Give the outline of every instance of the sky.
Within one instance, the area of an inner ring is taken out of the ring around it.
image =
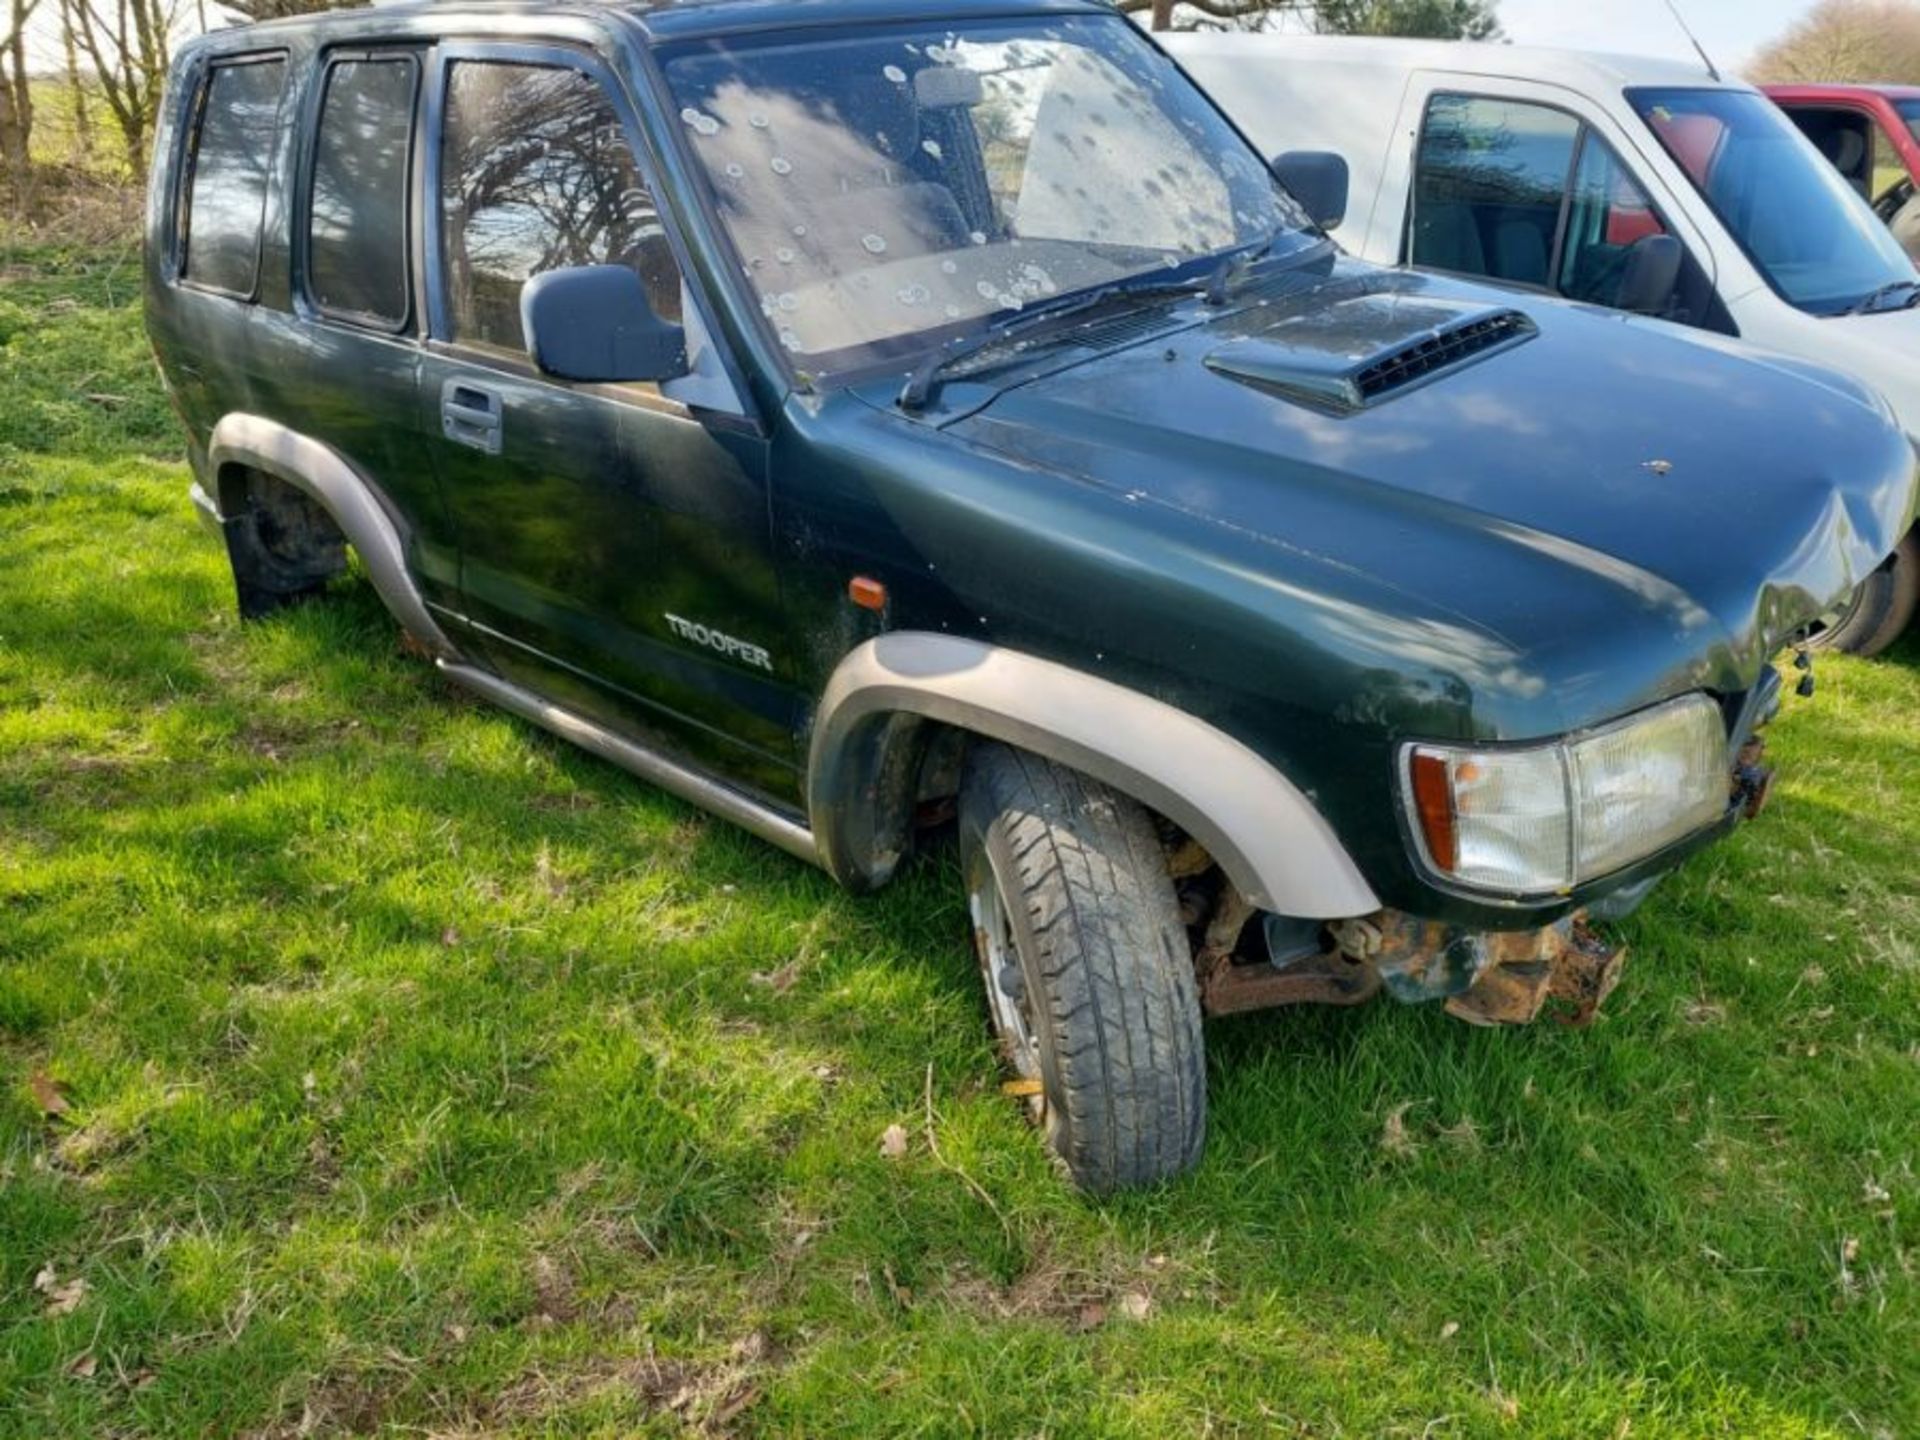
[[[1506,34],[1517,44],[1532,44],[1693,58],[1691,47],[1662,0],[1499,0],[1499,12]],[[1677,0],[1681,11],[1717,65],[1738,72],[1760,48],[1812,8],[1812,0]]]

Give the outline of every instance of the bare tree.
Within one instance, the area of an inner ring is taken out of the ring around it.
[[[359,8],[369,0],[220,0],[220,8],[251,21],[260,21],[342,8]]]
[[[72,0],[66,11],[72,34],[98,78],[101,94],[121,133],[130,167],[136,175],[143,174],[170,56],[170,38],[178,17],[178,0]]]
[[[1755,79],[1768,82],[1920,82],[1920,5],[1910,0],[1824,0],[1761,52],[1750,69]]]
[[[1317,33],[1421,36],[1428,38],[1487,40],[1500,36],[1496,0],[1118,0],[1122,12],[1148,15],[1150,28],[1157,31],[1198,28],[1261,29],[1278,16],[1295,16]]]
[[[72,12],[79,0],[59,0],[63,65],[73,114],[73,150],[75,159],[80,160],[93,155],[94,140],[91,107],[87,84],[80,67]]]
[[[23,185],[28,174],[33,107],[26,62],[26,29],[40,0],[6,0],[6,9],[0,12],[0,172]]]

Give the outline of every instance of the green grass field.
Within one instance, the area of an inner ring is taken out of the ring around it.
[[[1212,1141],[1202,1170],[1167,1189],[1094,1204],[1065,1189],[997,1082],[951,861],[928,860],[880,898],[851,899],[818,874],[455,692],[407,654],[364,583],[258,626],[237,623],[222,559],[191,515],[175,432],[141,338],[133,260],[0,251],[0,1435],[1229,1435],[1908,1436],[1920,1425],[1920,645],[1873,665],[1825,661],[1816,701],[1791,701],[1773,742],[1783,781],[1772,814],[1688,867],[1621,931],[1634,950],[1623,984],[1594,1030],[1473,1031],[1428,1008],[1274,1012],[1211,1026]]]

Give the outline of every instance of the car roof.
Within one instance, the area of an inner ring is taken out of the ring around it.
[[[1727,79],[1716,80],[1699,64],[1654,57],[1475,42],[1209,32],[1166,36],[1176,54],[1222,61],[1234,56],[1342,63],[1396,71],[1433,70],[1534,79],[1589,93],[1634,86],[1747,89],[1743,82]]]
[[[1041,14],[1112,14],[1112,8],[1101,0],[402,0],[369,7],[308,13],[214,31],[194,43],[223,48],[256,35],[304,31],[355,36],[387,29],[417,33],[489,19],[601,18],[614,14],[633,19],[647,36],[664,40],[752,31],[897,21],[937,22]]]

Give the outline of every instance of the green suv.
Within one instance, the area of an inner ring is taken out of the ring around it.
[[[255,617],[322,591],[353,552],[407,633],[448,677],[866,890],[886,882],[923,837],[955,826],[991,1018],[1019,1092],[1076,1180],[1097,1191],[1162,1178],[1197,1160],[1205,1129],[1202,1014],[1302,1001],[1435,1000],[1480,1023],[1593,1012],[1620,959],[1584,922],[1634,905],[1658,877],[1765,799],[1760,729],[1778,705],[1772,657],[1877,568],[1914,517],[1916,455],[1877,397],[1837,375],[1596,309],[1351,262],[1323,234],[1345,205],[1345,168],[1326,154],[1263,159],[1145,34],[1088,0],[725,0],[656,6],[441,3],[352,10],[224,31],[181,47],[153,162],[145,273],[150,334],[190,443],[197,502],[228,548],[242,612]]]

